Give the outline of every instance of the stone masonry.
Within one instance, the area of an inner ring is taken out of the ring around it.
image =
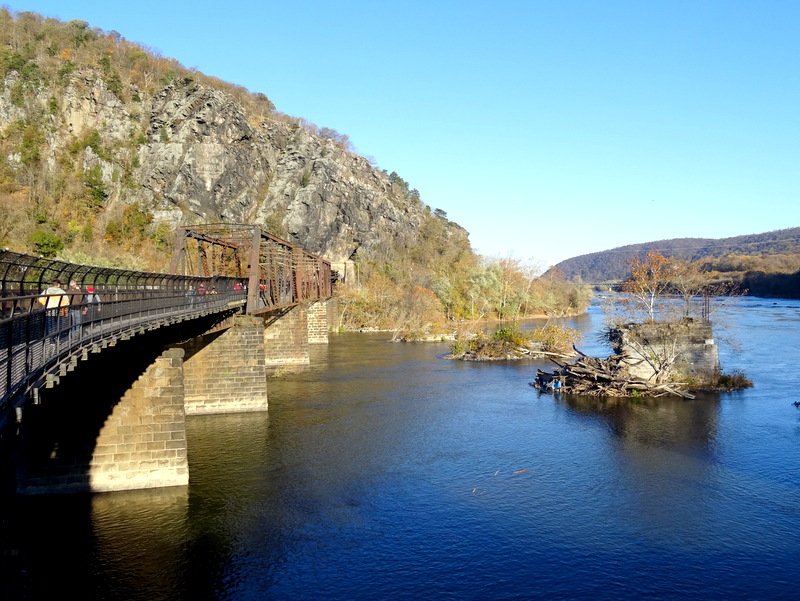
[[[307,311],[308,327],[308,340],[309,344],[326,344],[329,342],[328,333],[328,301],[323,301],[310,304]]]
[[[73,395],[74,391],[64,398],[59,391],[44,404],[28,405],[24,414],[16,464],[16,488],[18,493],[26,495],[101,492],[184,485],[188,483],[187,447],[185,424],[183,376],[183,350],[171,348],[155,358],[129,387],[120,389],[121,397],[104,399],[101,395],[92,395],[94,403]]]
[[[200,336],[181,346],[186,349],[187,353],[184,369],[186,413],[191,415],[255,411],[262,411],[268,409],[264,340],[264,327],[262,318],[242,315],[235,318],[234,325],[221,334]]]
[[[58,391],[48,397],[46,403],[29,405],[22,420],[23,436],[19,449],[22,455],[17,463],[17,491],[22,494],[42,494],[115,491],[184,485],[188,483],[186,415],[267,410],[267,368],[273,366],[309,363],[309,342],[326,343],[332,303],[316,303],[310,306],[297,306],[282,314],[265,317],[236,315],[232,326],[223,331],[198,336],[131,365],[123,354],[109,358],[108,364],[99,366],[103,377],[95,376],[98,390],[107,390],[110,382],[119,383],[118,389],[96,397],[90,382],[75,380],[73,392]],[[114,369],[115,360],[130,365],[129,374]],[[87,386],[93,402],[84,402]],[[127,351],[141,354],[144,349],[135,347]]]
[[[678,376],[697,378],[704,380],[712,377],[720,370],[718,346],[714,343],[712,325],[708,322],[697,322],[687,320],[679,323],[662,324],[630,324],[619,329],[614,335],[615,351],[619,353],[623,352],[627,355],[631,375],[649,379],[653,374],[653,369],[647,361],[645,355],[649,353],[656,353],[663,357],[676,357],[673,367],[674,372]]]
[[[188,484],[188,471],[184,403],[183,368],[183,351],[179,349],[167,349],[133,385],[115,407],[99,434],[89,470],[91,492],[114,491]]]
[[[303,306],[295,306],[279,318],[269,323],[263,333],[266,361],[267,365],[296,365],[309,363],[309,343],[308,310]]]

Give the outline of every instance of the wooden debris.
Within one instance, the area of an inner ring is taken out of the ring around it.
[[[575,348],[578,358],[570,363],[560,363],[554,359],[549,359],[558,367],[551,374],[537,369],[536,380],[530,384],[540,390],[564,392],[568,394],[577,395],[619,397],[626,397],[638,394],[654,397],[673,395],[693,400],[694,396],[682,388],[684,384],[675,382],[655,383],[630,375],[629,364],[623,355],[613,355],[603,359],[586,355]]]

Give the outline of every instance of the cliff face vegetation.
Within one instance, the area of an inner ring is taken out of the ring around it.
[[[354,152],[346,135],[277,112],[268,97],[187,68],[155,51],[80,21],[63,22],[31,13],[0,9],[0,246],[80,262],[105,263],[138,269],[163,270],[168,264],[176,226],[197,223],[251,223],[327,258],[343,278],[343,305],[354,321],[345,324],[385,325],[404,321],[429,328],[432,322],[456,316],[509,312],[513,296],[508,286],[494,299],[498,262],[483,262],[470,248],[467,232],[439,210],[431,210],[400,176],[379,169]],[[580,295],[561,282],[538,303],[562,311],[582,309]],[[513,306],[516,313],[534,306],[523,302]],[[528,278],[526,295],[536,287]]]
[[[0,231],[4,243],[46,253],[62,245],[91,253],[107,243],[103,251],[114,255],[115,245],[140,254],[149,263],[148,252],[164,246],[175,224],[228,222],[257,224],[335,262],[346,261],[361,245],[370,250],[398,239],[413,240],[415,229],[431,216],[419,199],[410,198],[365,159],[348,151],[346,140],[331,130],[322,131],[275,112],[268,98],[199,74],[126,41],[113,32],[106,34],[78,21],[63,23],[24,12],[15,17],[4,10],[0,16],[0,122],[3,132],[0,166],[5,218]]]

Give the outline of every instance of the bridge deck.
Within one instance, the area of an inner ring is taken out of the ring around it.
[[[73,264],[0,249],[0,422],[4,421],[11,406],[24,402],[25,393],[54,383],[90,352],[96,352],[122,339],[167,325],[211,315],[223,317],[245,312],[255,314],[292,307],[300,303],[328,299],[331,295],[331,270],[328,262],[250,226],[238,226],[248,233],[252,247],[225,242],[228,251],[227,263],[220,262],[214,275],[185,275],[142,272]],[[100,303],[86,302],[90,286]],[[218,243],[211,234],[205,234],[204,242]],[[73,279],[79,288],[71,291],[66,285]],[[61,283],[61,289],[46,291],[55,282]],[[195,251],[197,257],[206,257],[202,246]],[[243,260],[236,253],[249,255]]]

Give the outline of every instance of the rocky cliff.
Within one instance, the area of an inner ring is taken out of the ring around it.
[[[383,247],[412,247],[424,220],[433,218],[428,207],[361,156],[353,153],[343,144],[296,120],[273,112],[253,116],[231,93],[178,76],[148,93],[132,82],[120,89],[119,81],[109,83],[108,72],[100,68],[63,69],[57,83],[27,78],[21,69],[6,69],[0,92],[0,130],[7,133],[3,159],[6,174],[16,179],[34,205],[60,180],[65,172],[84,185],[72,194],[93,193],[96,200],[92,220],[97,231],[136,202],[155,224],[230,223],[254,223],[336,263],[348,261],[358,249],[366,257]],[[451,222],[445,232],[466,244],[466,232]]]
[[[342,328],[408,329],[424,335],[448,321],[497,316],[572,312],[583,293],[567,284],[530,283],[526,270],[517,260],[484,261],[472,251],[466,231],[448,219],[444,210],[431,210],[396,172],[387,174],[353,151],[346,135],[276,111],[268,97],[188,68],[112,31],[107,32],[79,20],[65,22],[0,6],[0,246],[71,261],[145,270],[163,270],[169,263],[177,225],[228,223],[253,224],[327,258],[351,286],[337,286]]]
[[[147,142],[138,149],[139,169],[135,177],[143,186],[133,196],[154,206],[160,217],[176,223],[189,221],[255,223],[269,229],[279,223],[290,240],[334,261],[345,261],[362,245],[369,249],[398,237],[412,238],[425,215],[424,205],[406,200],[391,184],[384,173],[375,169],[367,160],[343,149],[335,141],[321,138],[294,124],[278,121],[265,121],[252,128],[240,107],[223,93],[193,85],[173,85],[164,88],[155,98],[147,126]]]

